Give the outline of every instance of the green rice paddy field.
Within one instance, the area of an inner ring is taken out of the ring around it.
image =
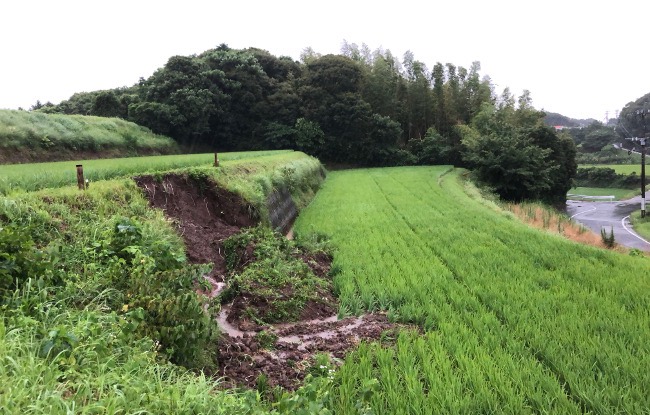
[[[532,414],[650,414],[650,263],[647,257],[634,257],[581,245],[529,228],[476,195],[470,186],[463,183],[460,172],[447,167],[410,167],[332,172],[314,201],[300,216],[296,225],[297,233],[319,232],[329,234],[336,249],[333,266],[341,272],[333,279],[341,301],[341,312],[355,314],[370,310],[382,310],[398,321],[414,324],[417,329],[404,331],[394,341],[394,345],[365,344],[346,358],[344,365],[339,368],[331,397],[334,414],[358,414],[354,401],[371,387],[375,392],[369,399],[374,414],[468,414],[491,413]]]
[[[0,195],[18,191],[32,191],[47,188],[55,188],[76,185],[76,164],[83,164],[85,178],[92,182],[148,173],[152,173],[194,166],[208,165],[214,163],[214,153],[174,155],[85,160],[22,164],[0,165]],[[285,150],[277,150],[275,151],[238,152],[219,153],[219,162],[225,162],[248,159],[290,152]]]

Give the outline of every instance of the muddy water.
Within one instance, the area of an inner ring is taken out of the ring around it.
[[[355,330],[362,326],[365,322],[367,316],[351,317],[342,320],[338,320],[338,316],[334,315],[326,318],[303,321],[292,323],[285,323],[268,327],[265,332],[277,335],[277,343],[285,343],[297,345],[298,350],[303,351],[320,340],[329,340],[337,338],[342,335],[356,337]],[[222,332],[233,338],[253,337],[259,332],[255,331],[242,331],[227,321],[230,310],[230,306],[226,305],[222,309],[217,318],[218,324]],[[293,334],[295,332],[303,334]]]
[[[354,332],[354,330],[360,327],[365,322],[365,316],[357,317],[352,317],[339,321],[338,323],[337,316],[333,316],[323,320],[314,320],[308,324],[304,322],[296,323],[293,327],[302,326],[312,326],[310,333],[295,335],[296,334],[277,337],[279,342],[298,344],[298,350],[304,351],[311,345],[315,344],[319,339],[326,340],[334,339],[342,335],[348,336],[352,336],[358,339]],[[326,325],[327,322],[337,322],[335,325]],[[324,327],[317,327],[321,325]]]
[[[245,333],[252,336],[256,334],[256,332],[245,332],[240,330],[228,322],[227,319],[230,312],[230,306],[225,304],[222,308],[216,319],[218,324],[221,331],[231,337],[234,338],[244,337]]]
[[[319,340],[331,340],[343,335],[357,337],[354,332],[365,323],[367,315],[339,320],[337,314],[328,317],[291,323],[283,323],[268,327],[266,331],[277,336],[277,342],[297,345],[298,350],[304,351]],[[216,319],[221,331],[232,338],[254,337],[258,331],[242,331],[227,321],[231,310],[230,305],[224,305],[218,315]],[[208,295],[212,298],[216,297],[226,286],[224,282],[219,282],[208,276],[203,277],[210,282],[213,288]]]
[[[336,330],[323,329],[322,331],[314,332],[302,335],[281,335],[282,332],[289,331],[299,326],[314,328],[321,324],[334,323],[338,321],[338,317],[335,315],[325,318],[291,323],[284,323],[268,327],[266,331],[277,335],[280,342],[293,343],[300,343],[307,339],[317,337],[325,339],[332,338],[336,334]],[[238,338],[246,336],[255,336],[259,331],[242,331],[227,321],[230,311],[230,305],[224,305],[216,319],[222,332],[223,332],[234,338]],[[362,318],[357,318],[353,321],[345,325],[346,329],[350,330],[360,326],[362,323]]]
[[[217,282],[214,278],[204,274],[203,278],[209,282],[211,284],[212,288],[210,292],[206,294],[209,298],[214,298],[220,294],[226,287],[226,283],[224,282]]]

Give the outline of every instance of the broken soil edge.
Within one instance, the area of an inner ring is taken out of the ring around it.
[[[176,230],[185,242],[187,256],[190,263],[204,264],[212,262],[215,266],[210,274],[220,282],[227,271],[223,254],[223,240],[239,232],[241,228],[255,226],[259,221],[251,215],[252,207],[240,196],[212,184],[203,185],[186,176],[175,174],[167,174],[160,180],[152,176],[141,176],[133,178],[137,185],[143,189],[152,207],[161,209],[167,217],[173,219]]]
[[[263,327],[239,327],[243,329],[255,329],[237,338],[225,335],[220,339],[218,359],[218,372],[213,375],[226,378],[223,385],[227,387],[243,386],[254,388],[259,376],[263,374],[267,377],[269,386],[280,386],[291,391],[300,386],[316,353],[327,353],[340,360],[362,340],[377,341],[387,332],[395,332],[400,326],[388,322],[385,314],[374,314],[332,322],[331,318],[336,306],[336,300],[329,292],[327,301],[322,304],[308,305],[301,315],[302,322],[278,325],[278,332],[283,337],[292,341],[277,341],[272,350],[262,349],[253,333]],[[226,266],[223,254],[223,241],[246,227],[256,226],[258,222],[251,207],[243,198],[212,183],[204,184],[184,175],[168,174],[161,179],[151,176],[140,176],[133,179],[142,188],[152,207],[161,209],[167,217],[173,220],[175,228],[184,240],[189,263],[213,263],[214,267],[207,279],[213,287],[203,295],[215,295],[218,291],[215,284],[222,284],[226,273]],[[318,277],[327,278],[331,261],[327,255],[300,255]],[[228,320],[242,320],[234,309]]]

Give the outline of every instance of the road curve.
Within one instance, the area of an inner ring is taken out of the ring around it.
[[[650,242],[644,239],[633,231],[629,219],[629,215],[633,212],[640,209],[640,196],[623,201],[606,202],[567,201],[566,210],[567,214],[575,221],[582,224],[599,235],[601,230],[604,227],[609,235],[610,228],[613,228],[616,242],[627,247],[639,249],[645,251],[650,251]]]

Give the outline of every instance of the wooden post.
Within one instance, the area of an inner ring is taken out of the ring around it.
[[[77,173],[77,178],[78,186],[79,190],[85,190],[86,187],[85,184],[83,169],[83,165],[76,165]]]
[[[219,167],[218,153],[216,151],[214,154],[214,165],[215,167]]]

